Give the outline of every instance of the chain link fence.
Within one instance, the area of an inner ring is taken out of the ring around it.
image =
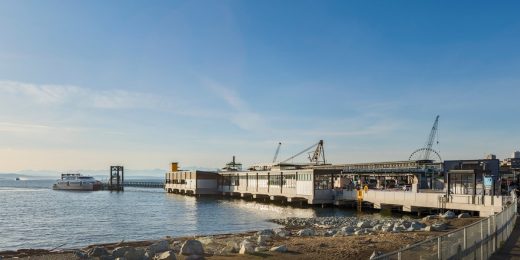
[[[510,203],[499,213],[457,230],[435,238],[428,239],[393,252],[378,256],[371,259],[390,259],[394,260],[417,259],[426,260],[477,259],[482,260],[487,259],[502,246],[509,237],[514,227],[516,221],[517,207],[517,197],[512,193]]]

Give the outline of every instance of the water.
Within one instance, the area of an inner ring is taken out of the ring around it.
[[[54,180],[31,180],[17,181],[0,179],[0,250],[14,250],[24,248],[53,248],[64,244],[64,248],[82,247],[91,244],[138,240],[157,239],[167,236],[182,236],[229,233],[277,227],[277,225],[266,220],[275,218],[331,216],[351,216],[355,214],[354,210],[331,208],[297,208],[266,204],[234,199],[198,198],[165,193],[162,189],[125,188],[125,192],[112,192],[106,191],[84,192],[56,191],[51,189]]]

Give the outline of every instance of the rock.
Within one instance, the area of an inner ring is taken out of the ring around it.
[[[308,229],[303,229],[297,232],[297,235],[300,236],[313,236],[315,235],[315,231],[312,229],[306,228]]]
[[[324,235],[324,236],[329,237],[334,235],[338,232],[335,230],[327,230]]]
[[[265,246],[267,242],[271,240],[271,236],[265,235],[260,235],[257,240],[257,244],[263,246],[264,244]]]
[[[272,247],[269,251],[273,252],[277,252],[284,253],[288,251],[287,247],[284,245],[280,245],[282,246]]]
[[[389,226],[383,226],[381,229],[382,232],[391,232],[393,229],[393,227]]]
[[[226,245],[220,252],[220,253],[225,255],[226,254],[238,253],[240,249],[241,246],[237,243],[234,241],[228,241]]]
[[[379,251],[374,251],[371,255],[369,259],[371,259],[376,258],[376,257],[381,255],[382,253]]]
[[[73,254],[78,258],[81,259],[86,259],[88,258],[88,254],[78,250],[76,252],[75,250]],[[1,256],[0,259],[1,260],[2,260]]]
[[[396,225],[392,230],[392,232],[397,233],[404,231],[405,229],[404,227],[400,225]]]
[[[100,260],[115,260],[115,257],[111,255],[102,255],[104,256],[100,256],[99,259]]]
[[[408,221],[404,221],[400,224],[402,225],[404,229],[408,229],[410,227],[411,223]]]
[[[437,216],[435,215],[429,215],[427,216],[426,216],[422,218],[422,221],[426,221],[434,219],[437,219]]]
[[[415,222],[412,222],[407,230],[408,231],[416,231],[420,230],[425,227],[425,225],[421,223],[417,222],[413,221]]]
[[[214,241],[212,237],[203,237],[196,240],[200,241],[203,245],[204,246],[214,243]]]
[[[275,233],[272,229],[265,229],[263,230],[262,230],[256,233],[257,236],[267,236],[272,237],[276,234]]]
[[[124,247],[119,247],[115,248],[112,252],[112,255],[117,258],[118,257],[123,257],[128,250],[133,250],[133,248],[131,247],[126,246]]]
[[[365,233],[364,230],[358,230],[353,233],[356,235],[361,235]]]
[[[435,231],[443,231],[447,229],[447,225],[443,223],[436,223],[438,224],[434,224],[430,227]]]
[[[426,226],[424,229],[424,231],[429,232],[433,230],[432,227],[433,226]]]
[[[442,216],[442,218],[448,219],[452,219],[456,217],[455,213],[452,211],[449,211],[445,212]]]
[[[278,229],[274,231],[276,236],[279,237],[283,238],[287,237],[291,235],[291,232],[287,230],[283,229]]]
[[[470,214],[466,213],[462,213],[458,215],[458,218],[467,218],[471,217]]]
[[[141,260],[144,258],[145,254],[145,250],[141,248],[131,248],[131,250],[127,250],[129,251],[125,252],[124,257],[127,260]]]
[[[180,253],[183,255],[204,255],[204,251],[203,246],[201,242],[197,240],[186,240],[183,244],[181,248]]]
[[[382,229],[383,225],[379,224],[375,225],[372,229],[374,231],[380,231]]]
[[[167,251],[170,249],[169,242],[168,240],[161,240],[161,241],[151,244],[153,245],[148,246],[147,250],[150,254],[150,256],[152,256],[159,253]]]
[[[254,252],[264,252],[269,250],[267,248],[263,246],[258,246],[260,247],[255,247]]]
[[[94,247],[88,251],[88,256],[91,257],[100,257],[105,255],[109,255],[109,252],[103,247]]]
[[[126,260],[126,258],[124,257],[118,257],[114,260]]]
[[[243,243],[245,242],[243,242],[239,251],[239,254],[249,254],[254,252],[254,248],[252,243],[250,242]]]
[[[176,260],[175,252],[172,250],[168,250],[170,251],[163,252],[157,255],[154,259],[157,260]]]
[[[346,233],[353,233],[355,231],[353,227],[349,226],[346,226],[341,228],[341,232]]]
[[[359,228],[371,228],[371,226],[370,222],[366,221],[362,221],[358,222],[356,226]]]

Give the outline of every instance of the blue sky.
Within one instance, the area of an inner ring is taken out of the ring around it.
[[[283,142],[279,157],[287,158],[323,138],[329,162],[340,163],[407,159],[412,151],[424,145],[435,116],[440,114],[439,149],[444,159],[480,158],[491,152],[503,158],[520,148],[518,111],[520,92],[520,3],[513,1],[279,1],[0,1],[0,172],[27,169],[65,170],[74,169],[104,169],[113,164],[122,164],[131,169],[167,168],[170,161],[179,161],[183,166],[220,167],[234,155],[245,164],[271,161],[278,142]]]

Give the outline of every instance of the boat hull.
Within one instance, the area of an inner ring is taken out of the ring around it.
[[[56,190],[65,190],[84,191],[91,191],[99,189],[96,184],[90,183],[80,183],[68,182],[70,183],[65,182],[63,183],[58,183],[53,185],[53,189]]]

